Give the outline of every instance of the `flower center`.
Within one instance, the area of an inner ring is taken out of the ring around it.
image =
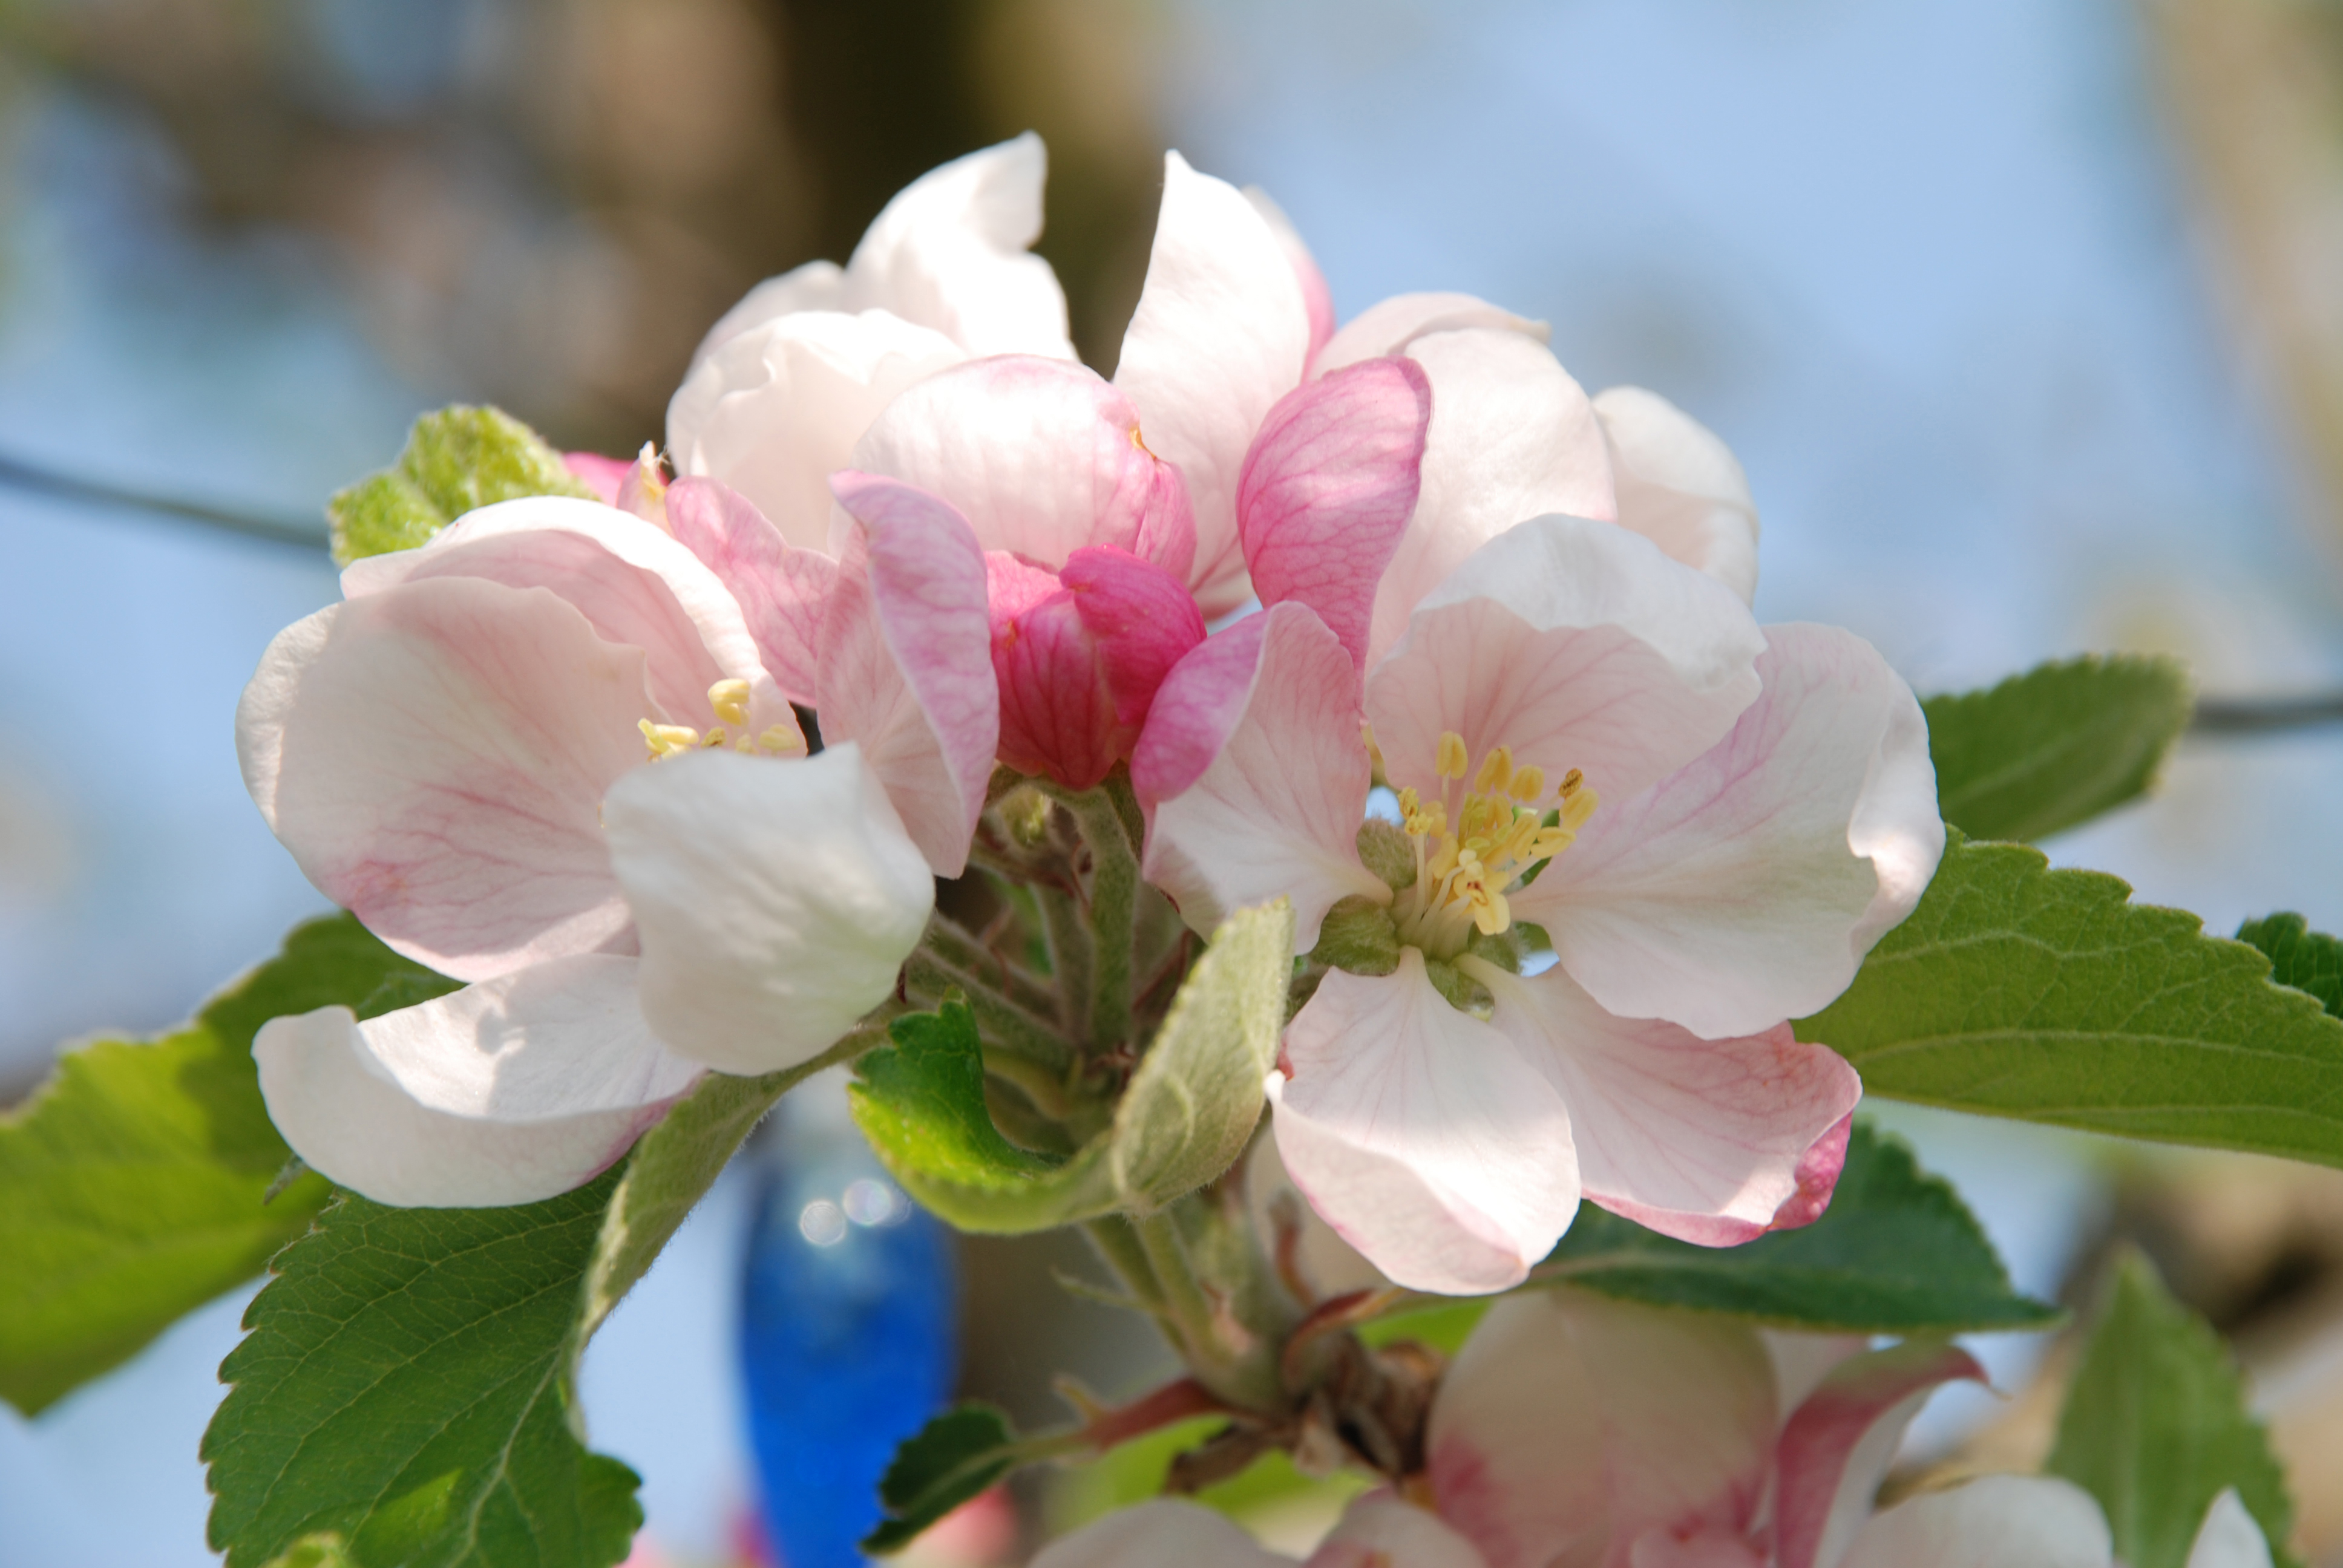
[[[790,755],[803,750],[804,740],[783,726],[772,726],[752,739],[744,733],[734,742],[729,727],[744,729],[749,719],[750,687],[746,679],[731,678],[714,683],[708,691],[709,706],[720,722],[703,731],[687,726],[658,724],[648,719],[638,723],[652,761],[689,750],[723,749],[729,742],[734,750],[746,754]]]
[[[1473,769],[1462,735],[1447,730],[1438,743],[1434,771],[1442,780],[1440,798],[1427,800],[1413,787],[1398,792],[1403,828],[1413,843],[1417,874],[1413,887],[1401,893],[1392,911],[1401,939],[1437,958],[1452,957],[1464,949],[1475,930],[1487,936],[1500,935],[1513,923],[1506,891],[1568,847],[1600,803],[1575,767],[1560,780],[1551,806],[1539,804],[1547,794],[1544,773],[1538,766],[1515,767],[1508,747],[1493,747]]]

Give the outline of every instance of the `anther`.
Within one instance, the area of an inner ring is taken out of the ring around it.
[[[738,725],[746,723],[749,717],[750,688],[747,679],[729,678],[716,682],[708,689],[708,700],[718,718],[729,724]]]
[[[1509,747],[1499,746],[1492,749],[1483,761],[1475,778],[1473,787],[1477,793],[1489,794],[1505,790],[1513,772]]]
[[[1436,775],[1443,779],[1461,779],[1465,777],[1469,765],[1469,757],[1463,739],[1456,731],[1443,731],[1439,740],[1435,759]]]

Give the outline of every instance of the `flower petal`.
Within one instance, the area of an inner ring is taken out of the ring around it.
[[[1243,1529],[1221,1513],[1187,1501],[1158,1498],[1114,1512],[1041,1550],[1032,1560],[1031,1568],[1292,1568],[1294,1560],[1263,1550]]]
[[[1703,1245],[1736,1245],[1769,1230],[1810,1222],[1827,1201],[1844,1161],[1847,1120],[1861,1095],[1859,1077],[1835,1052],[1795,1040],[1785,1024],[1755,1037],[1704,1040],[1665,1022],[1621,1019],[1609,1014],[1558,969],[1524,980],[1469,956],[1459,963],[1489,988],[1496,1002],[1491,1021],[1548,1071],[1571,1111],[1586,1198],[1656,1231]]]
[[[1310,326],[1309,357],[1313,358],[1333,337],[1336,322],[1331,293],[1322,273],[1298,230],[1283,209],[1260,186],[1245,186],[1242,193],[1267,223],[1285,251],[1301,289]]]
[[[1363,667],[1377,586],[1416,504],[1432,398],[1422,367],[1403,357],[1365,362],[1301,387],[1272,407],[1244,462],[1236,501],[1243,548],[1255,592],[1265,606],[1294,598],[1312,607]]]
[[[707,693],[719,679],[747,679],[752,689],[750,724],[756,732],[776,723],[796,735],[798,727],[779,688],[770,679],[739,603],[723,580],[676,538],[634,516],[597,503],[554,496],[500,502],[466,514],[419,548],[366,558],[344,570],[345,597],[357,598],[407,582],[439,577],[476,577],[517,588],[548,588],[580,611],[604,640],[644,649],[651,691],[668,722],[704,729],[719,721]]]
[[[1625,799],[1709,750],[1760,693],[1756,665],[1765,639],[1744,605],[1715,581],[1669,560],[1646,540],[1607,523],[1554,516],[1522,524],[1483,547],[1416,608],[1405,638],[1369,678],[1365,704],[1393,784],[1441,794],[1434,761],[1443,731],[1460,732],[1474,762],[1500,744],[1556,782],[1576,767],[1604,802]]]
[[[1794,626],[1771,628],[1756,667],[1763,690],[1718,745],[1634,798],[1605,797],[1576,841],[1513,900],[1515,917],[1544,927],[1564,968],[1606,1008],[1624,1016],[1664,1018],[1706,1037],[1746,1034],[1819,1010],[1846,988],[1874,941],[1909,913],[1932,877],[1944,848],[1925,719],[1909,689],[1865,641],[1839,628]]]
[[[1949,1489],[1911,1497],[1869,1520],[1837,1565],[1818,1560],[1817,1568],[2112,1568],[2112,1541],[2103,1513],[2089,1494],[2064,1480],[2036,1476],[1990,1475]]]
[[[563,453],[563,466],[605,505],[617,505],[620,487],[636,466],[634,459],[617,457],[584,451]]]
[[[2272,1555],[2265,1533],[2244,1505],[2235,1487],[2225,1488],[2214,1501],[2193,1544],[2185,1568],[2271,1568]]]
[[[743,494],[799,549],[827,550],[833,507],[827,476],[849,465],[856,443],[896,395],[925,376],[964,360],[968,354],[942,334],[879,310],[858,313],[799,311],[728,339],[689,374],[668,406],[668,448],[679,475],[716,477]]]
[[[1359,730],[1354,672],[1335,637],[1304,606],[1286,603],[1239,621],[1195,647],[1163,680],[1132,757],[1132,786],[1151,818],[1144,862],[1145,876],[1172,897],[1191,929],[1208,933],[1234,909],[1283,896],[1293,902],[1298,953],[1314,947],[1326,910],[1347,894],[1388,900],[1391,890],[1360,862],[1355,843],[1372,779],[1372,766]]]
[[[1308,1561],[1308,1568],[1488,1568],[1473,1543],[1433,1513],[1387,1492],[1377,1492],[1354,1499]]]
[[[1639,387],[1621,387],[1601,392],[1592,400],[1609,446],[1620,523],[1651,538],[1673,558],[1715,578],[1750,602],[1756,584],[1759,523],[1744,470],[1724,442],[1663,397]]]
[[[1593,1381],[1569,1329],[1564,1292],[1530,1291],[1499,1299],[1477,1323],[1443,1376],[1432,1410],[1426,1441],[1429,1478],[1443,1518],[1473,1542],[1491,1568],[1582,1567],[1603,1563],[1610,1531],[1604,1417]]]
[[[675,538],[711,570],[735,598],[766,668],[789,699],[810,705],[816,700],[819,638],[838,567],[829,556],[790,546],[777,528],[744,497],[712,478],[686,477],[669,487],[664,502]]]
[[[1248,596],[1234,512],[1239,475],[1255,430],[1272,407],[1300,382],[1310,345],[1309,311],[1285,246],[1254,206],[1227,183],[1197,173],[1175,152],[1166,154],[1166,183],[1143,291],[1122,345],[1115,382],[1139,408],[1149,449],[1177,466],[1185,480],[1195,519],[1197,549],[1189,580],[1208,619],[1234,609]]]
[[[1194,558],[1194,527],[1180,471],[1141,444],[1138,411],[1126,395],[1080,364],[1025,356],[988,359],[940,372],[897,397],[854,448],[853,467],[919,487],[948,501],[966,518],[985,549],[1009,551],[1054,568],[1084,546],[1111,546],[1141,557],[1184,579]]]
[[[1607,448],[1590,399],[1542,344],[1516,331],[1477,328],[1429,334],[1411,342],[1406,354],[1423,367],[1433,389],[1433,412],[1425,445],[1419,504],[1378,591],[1369,650],[1370,668],[1402,635],[1413,608],[1483,544],[1523,521],[1551,513],[1608,521],[1616,516]]]
[[[727,1072],[758,1074],[799,1065],[820,1054],[893,990],[900,966],[922,935],[934,896],[930,869],[856,745],[847,741],[801,761],[706,750],[676,757],[622,779],[605,800],[612,863],[634,912],[641,947],[642,1011],[663,1040],[691,1059]]]
[[[1568,1228],[1580,1197],[1572,1116],[1545,1077],[1492,1027],[1450,1005],[1430,982],[1420,950],[1403,947],[1395,974],[1373,978],[1332,971],[1286,1031],[1279,1070],[1268,1081],[1279,1151],[1290,1176],[1328,1223],[1394,1282],[1409,1288],[1453,1294],[1483,1293],[1516,1285]]]
[[[1337,331],[1317,355],[1312,372],[1322,377],[1363,360],[1404,353],[1415,339],[1435,333],[1476,328],[1515,332],[1543,346],[1550,339],[1548,324],[1526,319],[1476,297],[1460,293],[1427,292],[1393,296],[1370,307]]]
[[[1983,1370],[1967,1352],[1951,1344],[1909,1342],[1842,1362],[1826,1374],[1785,1422],[1778,1445],[1775,1532],[1779,1568],[1834,1568],[1871,1513],[1875,1498],[1910,1422],[1935,1389],[1952,1380],[1986,1381]]]
[[[990,777],[999,738],[999,693],[990,657],[986,568],[982,553],[966,522],[946,503],[901,483],[845,471],[832,481],[840,504],[861,526],[850,539],[823,628],[818,704],[828,739],[857,741],[937,875],[956,876],[961,871]]]
[[[558,957],[596,950],[626,930],[629,918],[608,864],[597,808],[609,783],[646,760],[639,723],[658,714],[646,690],[642,651],[604,642],[576,608],[547,589],[518,590],[479,578],[420,580],[328,608],[286,630],[270,646],[237,711],[238,749],[248,789],[309,880],[396,950],[457,979],[486,980]]]
[[[701,1069],[662,1050],[636,1006],[635,960],[602,955],[558,959],[360,1023],[342,1006],[273,1020],[260,1028],[253,1047],[269,1116],[303,1160],[337,1182],[381,1203],[427,1207],[501,1206],[540,1200],[575,1188],[607,1168],[699,1077]]]
[[[694,371],[725,343],[794,313],[814,311],[850,313],[859,307],[850,305],[845,269],[824,258],[805,263],[787,273],[762,280],[716,322],[695,348],[690,367]]]

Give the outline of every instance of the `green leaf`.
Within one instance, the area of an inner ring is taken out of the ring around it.
[[[269,1563],[321,1536],[338,1543],[350,1568],[606,1568],[626,1557],[640,1518],[630,1470],[585,1449],[572,1388],[586,1342],[650,1262],[758,1120],[786,1090],[861,1046],[852,1036],[820,1060],[756,1080],[710,1074],[638,1143],[624,1163],[583,1189],[540,1203],[481,1210],[398,1210],[343,1194],[276,1264],[277,1275],[246,1314],[249,1335],[221,1369],[233,1387],[203,1441],[216,1499],[209,1537],[235,1568]]]
[[[2169,658],[2127,656],[2094,657],[2042,665],[1986,690],[1929,698],[1925,704],[1943,819],[1973,838],[2031,841],[2077,825],[2138,797],[2150,789],[2171,745],[2186,727],[2193,708],[2192,686],[2185,668]]]
[[[126,1360],[180,1316],[260,1272],[269,1256],[303,1231],[329,1192],[322,1179],[303,1175],[269,1201],[266,1196],[292,1155],[267,1119],[249,1048],[256,1030],[268,1019],[337,1003],[370,1015],[454,984],[397,956],[345,914],[306,924],[290,934],[281,953],[215,997],[189,1024],[153,1040],[100,1040],[69,1050],[27,1105],[0,1119],[0,1256],[7,1259],[8,1287],[0,1292],[0,1396],[28,1414]]]
[[[2118,1265],[2111,1298],[2072,1384],[2046,1470],[2090,1491],[2107,1512],[2117,1556],[2133,1568],[2183,1568],[2209,1506],[2224,1489],[2233,1487],[2270,1543],[2279,1565],[2292,1529],[2292,1504],[2264,1432],[2247,1412],[2241,1379],[2226,1348],[2208,1325],[2168,1295],[2142,1258],[2127,1254]]]
[[[2059,1310],[2015,1293],[1987,1237],[1948,1184],[1920,1171],[1908,1147],[1858,1122],[1830,1208],[1811,1226],[1767,1234],[1740,1246],[1713,1250],[1658,1235],[1620,1217],[1585,1204],[1534,1282],[1569,1284],[1622,1300],[1728,1313],[1781,1327],[1815,1332],[1905,1334],[1977,1331],[2039,1330],[2056,1323]]]
[[[898,1551],[953,1509],[989,1488],[1021,1462],[1017,1435],[1004,1412],[990,1405],[970,1401],[939,1415],[901,1445],[880,1483],[880,1497],[890,1517],[860,1543],[864,1551],[879,1554]]]
[[[2258,949],[2272,960],[2272,981],[2313,995],[2330,1016],[2343,1017],[2343,940],[2309,930],[2305,918],[2298,914],[2283,913],[2245,922],[2236,939]]]
[[[565,467],[561,455],[525,425],[495,408],[458,405],[418,417],[397,464],[335,494],[327,502],[334,560],[343,567],[358,558],[420,546],[457,518],[480,506],[539,494],[590,498],[591,492]]]
[[[2204,935],[2198,919],[2181,911],[2128,903],[2129,888],[2102,872],[2050,869],[2039,852],[2016,845],[1964,843],[1953,834],[1938,872],[1914,914],[1878,943],[1848,991],[1825,1010],[1795,1025],[1799,1039],[1829,1044],[1858,1067],[1870,1094],[2148,1140],[2275,1154],[2332,1165],[2343,1164],[2343,1021],[2326,1014],[2313,997],[2269,982],[2269,960],[2249,945]]]

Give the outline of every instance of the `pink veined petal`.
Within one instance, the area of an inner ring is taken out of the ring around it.
[[[1454,1008],[1431,985],[1420,950],[1403,947],[1395,974],[1372,978],[1332,971],[1285,1032],[1279,1070],[1268,1081],[1280,1155],[1290,1176],[1322,1217],[1392,1280],[1413,1290],[1475,1295],[1510,1288],[1551,1250],[1575,1214],[1580,1190],[1570,1113],[1545,1077],[1492,1027]]]
[[[757,284],[709,330],[694,351],[690,369],[694,371],[727,342],[795,313],[811,311],[852,313],[858,307],[849,304],[845,270],[832,261],[817,259]]]
[[[1991,1475],[1978,1478],[1950,1489],[1911,1497],[1869,1520],[1838,1563],[1817,1559],[1817,1568],[2113,1568],[2112,1541],[2103,1513],[2089,1494],[2064,1480],[2039,1476]]]
[[[862,434],[899,393],[928,375],[965,360],[969,354],[944,335],[877,309],[856,314],[802,310],[728,338],[690,372],[672,397],[668,410],[668,449],[680,477],[713,477],[742,493],[798,548],[826,551],[830,543],[832,503],[827,476],[847,465]]]
[[[1444,291],[1396,295],[1375,304],[1339,329],[1320,351],[1312,367],[1314,375],[1324,376],[1364,360],[1404,353],[1415,339],[1435,333],[1476,328],[1514,332],[1542,345],[1549,342],[1550,329],[1546,323],[1524,318],[1472,296]]]
[[[1032,1560],[1031,1568],[1292,1568],[1295,1560],[1262,1549],[1243,1529],[1223,1514],[1190,1501],[1158,1498],[1114,1512],[1041,1550]]]
[[[1521,524],[1481,548],[1418,607],[1404,639],[1371,675],[1364,698],[1391,784],[1442,794],[1434,760],[1443,732],[1461,733],[1475,767],[1492,748],[1509,746],[1516,766],[1535,765],[1554,783],[1576,767],[1604,803],[1594,818],[1702,755],[1725,737],[1761,691],[1756,664],[1766,642],[1745,606],[1715,581],[1669,560],[1646,540],[1607,523],[1554,516]],[[1555,860],[1556,870],[1580,850],[1574,848]]]
[[[1664,1234],[1705,1246],[1735,1245],[1772,1229],[1808,1223],[1821,1212],[1844,1162],[1847,1120],[1861,1095],[1854,1069],[1829,1049],[1798,1042],[1785,1024],[1753,1037],[1704,1040],[1665,1022],[1621,1019],[1608,1013],[1558,969],[1524,980],[1468,955],[1458,963],[1489,988],[1495,1001],[1491,1021],[1546,1070],[1571,1111],[1586,1198]]]
[[[1619,387],[1598,393],[1592,402],[1608,441],[1621,524],[1650,538],[1673,558],[1716,578],[1750,603],[1756,585],[1759,521],[1743,468],[1722,440],[1660,396],[1639,387]]]
[[[575,1188],[606,1169],[699,1078],[702,1070],[662,1049],[636,1005],[635,960],[587,954],[552,960],[361,1023],[343,1006],[269,1020],[256,1036],[254,1052],[271,1119],[303,1160],[337,1182],[382,1203],[426,1207],[498,1206],[538,1201]]]
[[[1611,1532],[1604,1420],[1593,1382],[1571,1334],[1559,1292],[1532,1291],[1500,1298],[1476,1324],[1442,1381],[1432,1410],[1426,1442],[1429,1478],[1442,1517],[1474,1543],[1491,1568],[1594,1568],[1604,1561]]]
[[[1790,625],[1768,628],[1756,668],[1763,690],[1717,745],[1635,797],[1604,799],[1574,843],[1513,901],[1514,916],[1546,929],[1564,968],[1606,1008],[1624,1016],[1663,1018],[1704,1036],[1741,1035],[1818,1010],[1845,989],[1877,937],[1908,914],[1933,875],[1944,845],[1924,717],[1909,689],[1865,641],[1840,628]]]
[[[1761,1329],[1760,1335],[1773,1364],[1779,1404],[1785,1415],[1800,1405],[1835,1368],[1852,1358],[1865,1353],[1870,1348],[1869,1336],[1848,1334],[1823,1334]]]
[[[847,266],[846,285],[852,309],[880,308],[945,335],[974,355],[1036,354],[1072,359],[1064,296],[1049,263],[1028,250],[1042,231],[1046,152],[1040,136],[1031,132],[938,166],[894,196],[863,236]]]
[[[1131,399],[1080,363],[1011,355],[939,372],[898,396],[855,447],[854,468],[903,481],[944,498],[964,516],[985,548],[1010,551],[1043,566],[1060,567],[1076,548],[1100,544],[1124,549],[1184,578],[1195,557],[1194,526],[1180,471],[1147,447]]]
[[[930,869],[857,747],[845,741],[809,759],[782,759],[710,750],[678,756],[620,779],[604,803],[613,867],[633,910],[641,947],[642,1010],[660,1037],[683,1055],[722,1071],[754,1075],[799,1065],[824,1051],[894,990],[900,968],[923,933],[934,896]]]
[[[1826,1374],[1785,1423],[1778,1447],[1775,1524],[1775,1553],[1780,1568],[1835,1568],[1872,1512],[1873,1502],[1911,1420],[1936,1388],[1953,1380],[1986,1381],[1983,1370],[1968,1353],[1951,1344],[1908,1342],[1843,1362]]]
[[[1242,193],[1268,224],[1287,254],[1302,292],[1310,328],[1309,351],[1304,369],[1334,335],[1336,321],[1331,293],[1323,276],[1298,230],[1283,209],[1260,186],[1245,186]]]
[[[1384,1490],[1359,1497],[1350,1503],[1333,1529],[1308,1560],[1308,1568],[1488,1568],[1473,1543],[1433,1513]]]
[[[789,699],[811,705],[816,699],[819,638],[837,571],[835,560],[813,550],[794,548],[748,498],[712,478],[682,478],[669,487],[665,506],[675,538],[715,574],[736,598],[767,668]]]
[[[2267,1537],[2241,1500],[2235,1487],[2225,1488],[2216,1498],[2192,1545],[2185,1568],[2271,1568],[2272,1556]]]
[[[1234,187],[1195,171],[1175,152],[1166,155],[1166,182],[1146,282],[1123,344],[1115,383],[1140,410],[1149,447],[1182,471],[1193,511],[1197,549],[1189,580],[1208,619],[1239,607],[1248,596],[1235,518],[1236,487],[1243,458],[1262,418],[1301,378],[1311,342],[1308,310],[1286,250],[1267,221]]]
[[[1704,1530],[1688,1537],[1664,1529],[1648,1531],[1630,1546],[1625,1568],[1771,1568],[1762,1554],[1742,1535],[1735,1532]]]
[[[1150,818],[1144,874],[1172,899],[1191,929],[1208,933],[1233,909],[1282,896],[1293,902],[1297,953],[1314,947],[1325,912],[1342,897],[1355,894],[1388,902],[1391,890],[1359,861],[1355,841],[1372,780],[1372,766],[1359,730],[1354,672],[1334,636],[1305,607],[1286,603],[1241,620],[1196,646],[1162,681],[1131,759],[1133,788]]]
[[[608,784],[646,759],[639,721],[659,717],[646,689],[643,653],[601,640],[577,609],[545,588],[520,590],[473,578],[420,580],[326,609],[287,629],[271,644],[238,709],[238,747],[247,789],[309,880],[396,950],[457,979],[485,980],[561,956],[595,951],[627,930],[629,916],[611,873],[597,809]]]
[[[999,690],[990,658],[986,568],[982,553],[968,526],[947,503],[899,482],[844,471],[832,480],[840,505],[863,526],[850,542],[823,628],[818,703],[827,739],[856,741],[937,875],[956,876],[962,870],[991,772],[1000,734]]]
[[[1543,345],[1519,332],[1474,328],[1430,334],[1412,341],[1406,354],[1424,369],[1432,387],[1433,411],[1424,448],[1419,504],[1378,589],[1369,648],[1370,668],[1400,637],[1414,607],[1484,543],[1529,518],[1554,514],[1608,521],[1616,516],[1609,458],[1601,427],[1588,397]]]
[[[1417,502],[1424,443],[1432,409],[1430,386],[1421,367],[1405,358],[1384,358],[1362,364],[1298,387],[1271,409],[1244,462],[1236,499],[1243,548],[1255,592],[1265,606],[1293,598],[1310,606],[1336,635],[1356,664],[1363,665],[1377,586]]]
[[[609,457],[591,452],[577,451],[563,453],[563,464],[571,475],[586,485],[603,504],[616,506],[620,487],[635,467],[633,459]]]
[[[778,723],[794,736],[798,728],[779,687],[770,679],[739,601],[722,579],[668,533],[613,507],[567,498],[538,497],[498,503],[468,513],[419,548],[362,558],[344,571],[345,597],[355,599],[405,583],[439,577],[478,578],[518,588],[548,588],[579,610],[605,641],[641,648],[647,658],[651,692],[666,721],[704,730],[719,722],[707,693],[715,681],[745,678],[751,687],[750,723],[757,733]]]

